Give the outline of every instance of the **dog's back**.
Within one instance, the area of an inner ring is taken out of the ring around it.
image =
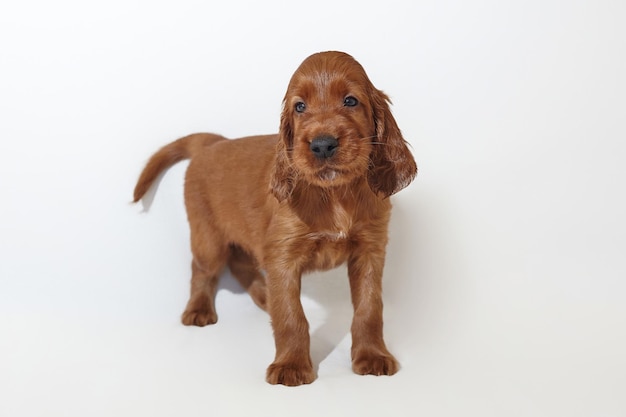
[[[271,195],[269,183],[276,150],[277,135],[256,136],[230,140],[222,136],[208,133],[198,133],[181,138],[161,148],[150,159],[141,174],[134,190],[134,202],[138,202],[150,188],[160,174],[178,162],[190,159],[185,178],[185,203],[192,232],[210,225],[212,236],[202,236],[217,239],[217,235],[228,236],[228,240],[238,244],[261,261],[266,229],[278,203]]]

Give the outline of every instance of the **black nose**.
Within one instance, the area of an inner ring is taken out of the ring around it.
[[[319,159],[326,159],[331,157],[334,155],[339,144],[337,139],[334,136],[325,135],[314,138],[310,145],[310,148],[314,155]]]

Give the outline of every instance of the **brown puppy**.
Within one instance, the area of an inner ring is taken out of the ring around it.
[[[301,275],[309,271],[329,269],[347,261],[354,313],[352,328],[352,369],[359,374],[392,375],[398,370],[398,364],[383,342],[382,297],[382,275],[391,205],[388,197],[408,185],[417,173],[417,167],[390,111],[388,97],[372,85],[361,65],[346,53],[325,52],[309,56],[294,73],[285,96],[278,135],[258,136],[234,140],[211,134],[190,135],[165,146],[151,158],[141,175],[134,191],[134,202],[139,201],[160,173],[180,160],[191,158],[186,175],[185,200],[190,226],[193,257],[190,299],[181,320],[186,325],[203,326],[217,322],[214,300],[218,278],[226,264],[258,305],[269,312],[274,332],[276,351],[275,361],[268,368],[266,378],[270,384],[298,385],[310,383],[316,378],[309,353],[309,329],[300,300]]]

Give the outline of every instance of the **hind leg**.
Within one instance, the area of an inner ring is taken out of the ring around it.
[[[194,224],[190,218],[191,234],[191,243],[193,255],[190,297],[182,318],[183,325],[206,326],[217,322],[217,314],[215,308],[215,297],[219,276],[226,262],[228,255],[228,247],[218,239],[219,233],[212,230],[208,224]]]
[[[247,291],[253,300],[261,309],[266,310],[267,299],[265,278],[260,271],[254,258],[238,246],[232,245],[228,261],[228,265],[232,274]]]

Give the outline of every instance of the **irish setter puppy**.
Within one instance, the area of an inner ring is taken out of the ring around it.
[[[347,261],[354,315],[352,326],[352,369],[359,374],[393,375],[400,367],[383,342],[382,276],[391,206],[388,197],[407,186],[418,172],[415,162],[390,111],[388,97],[372,85],[361,65],[346,53],[324,52],[309,56],[294,73],[285,95],[278,134],[229,140],[219,135],[204,133],[184,137],[162,148],[149,160],[134,189],[134,202],[139,201],[160,173],[182,159],[190,159],[185,182],[185,200],[191,232],[192,266],[191,295],[182,317],[183,325],[205,326],[217,322],[214,300],[219,273],[227,265],[258,306],[269,312],[274,333],[276,355],[266,374],[268,383],[292,386],[311,383],[316,377],[310,356],[309,328],[300,300],[302,274],[314,270],[327,270]]]

